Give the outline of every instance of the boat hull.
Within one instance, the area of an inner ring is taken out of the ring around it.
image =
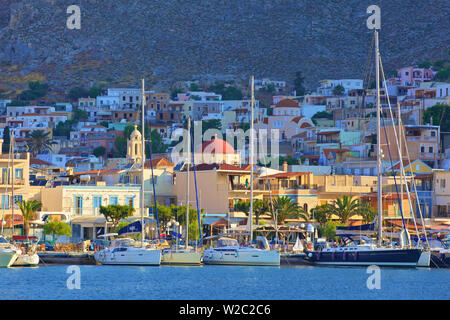
[[[351,252],[347,251],[333,252],[307,252],[308,260],[315,264],[320,265],[352,266],[367,266],[371,265],[386,266],[409,267],[416,267],[423,251],[419,249],[388,249],[384,250],[379,250],[355,251]]]
[[[95,253],[94,257],[97,263],[104,265],[135,265],[156,266],[160,265],[161,261],[161,250],[151,249],[141,249],[133,248],[133,250],[120,251],[116,251],[109,249],[103,250]]]
[[[431,260],[430,267],[435,268],[450,268],[450,252],[449,252],[432,251],[431,256]]]
[[[193,251],[192,252],[186,251],[187,252],[181,251],[173,251],[169,250],[167,251],[163,251],[161,260],[161,264],[174,265],[197,265],[201,264],[202,258],[202,253]]]
[[[16,260],[13,264],[13,266],[37,266],[39,263],[39,256],[36,254],[28,255],[30,254],[21,254],[23,255],[19,255]]]
[[[2,251],[4,252],[0,252],[0,267],[9,267],[13,265],[19,255],[18,253],[13,251],[9,252],[8,252]]]
[[[226,251],[206,250],[203,259],[203,263],[209,265],[238,265],[261,266],[280,266],[280,256],[279,252],[275,251],[266,251],[254,252],[250,251],[246,252],[230,251]]]

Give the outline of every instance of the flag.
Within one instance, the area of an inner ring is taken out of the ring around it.
[[[140,221],[136,221],[136,222],[130,224],[122,228],[118,231],[118,235],[127,234],[133,234],[140,233],[142,230],[141,223]]]

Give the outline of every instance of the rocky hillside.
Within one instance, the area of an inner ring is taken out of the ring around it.
[[[443,59],[449,57],[450,29],[450,9],[446,0],[369,0],[173,0],[0,0],[0,88],[13,91],[23,88],[29,80],[47,81],[54,88],[64,90],[76,85],[87,85],[101,81],[113,85],[137,85],[142,74],[155,86],[167,85],[176,80],[189,80],[193,77],[216,79],[234,77],[244,80],[251,74],[282,79],[292,80],[295,71],[302,70],[309,86],[315,86],[320,78],[363,77],[372,35],[365,27],[366,9],[370,4],[379,4],[382,10],[381,50],[386,69],[427,60]],[[66,28],[67,7],[75,3],[80,5],[82,13],[81,30],[70,30]]]

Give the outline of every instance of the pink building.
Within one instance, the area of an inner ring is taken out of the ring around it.
[[[428,69],[411,67],[406,67],[397,70],[398,75],[396,79],[400,81],[400,85],[413,86],[418,86],[421,82],[428,81],[432,81],[433,73],[432,69]]]

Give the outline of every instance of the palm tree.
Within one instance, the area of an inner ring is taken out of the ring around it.
[[[259,216],[264,214],[270,210],[269,205],[266,200],[262,200],[256,199],[258,200],[254,200],[253,207],[255,218],[255,222],[257,226],[259,223]]]
[[[309,221],[310,217],[310,216],[307,210],[306,211],[303,207],[299,206],[298,209],[298,217],[301,218],[307,222]]]
[[[377,215],[377,211],[366,203],[367,202],[362,202],[359,207],[357,213],[362,217],[364,222],[366,223],[370,223],[374,221],[374,220]]]
[[[323,204],[321,205],[314,207],[316,208],[311,209],[311,219],[316,220],[319,224],[320,226],[324,226],[331,217],[331,212],[330,205],[328,204]]]
[[[40,209],[42,207],[42,203],[36,200],[30,201],[25,200],[21,202],[17,201],[18,206],[22,213],[23,219],[24,231],[24,235],[27,236],[29,235],[29,231],[30,227],[29,225],[30,221],[34,220],[35,219],[36,211]]]
[[[291,218],[297,218],[299,214],[299,209],[297,203],[293,202],[292,199],[286,196],[285,196],[277,198],[274,202],[274,205],[277,217],[276,216],[277,222],[277,224],[283,224],[286,219]]]
[[[340,222],[347,223],[349,219],[353,216],[358,214],[359,209],[361,206],[360,200],[344,195],[342,198],[338,197],[334,203],[335,204],[330,204],[330,212],[335,215],[339,218]]]
[[[27,144],[29,150],[34,156],[41,153],[46,150],[52,150],[51,139],[49,138],[50,132],[44,132],[40,130],[35,130],[28,136],[29,140]]]

